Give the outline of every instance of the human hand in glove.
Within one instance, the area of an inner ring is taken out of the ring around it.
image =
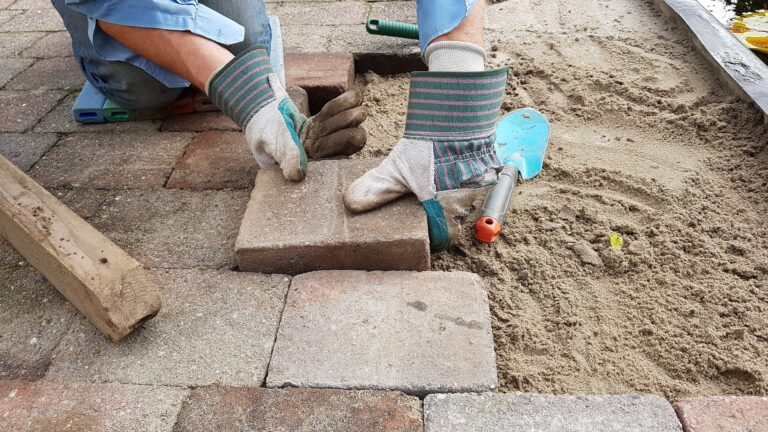
[[[359,93],[353,90],[342,95],[328,103],[317,116],[308,118],[301,114],[289,97],[272,70],[265,47],[256,46],[239,54],[209,79],[206,90],[212,101],[243,129],[248,145],[260,167],[278,164],[285,178],[292,181],[301,181],[306,175],[308,154],[312,159],[340,154],[350,155],[358,151],[364,146],[366,137],[364,130],[358,127],[367,116]]]
[[[409,192],[414,193],[421,202],[427,216],[432,251],[446,250],[461,228],[453,219],[461,215],[480,189],[493,183],[501,165],[494,150],[495,126],[506,84],[507,68],[479,72],[416,72],[412,74],[405,134],[382,164],[362,176],[346,190],[343,197],[346,207],[353,212],[363,212],[377,208]]]

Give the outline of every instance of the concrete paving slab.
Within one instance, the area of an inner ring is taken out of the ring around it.
[[[0,57],[4,58],[15,57],[38,40],[46,35],[46,33],[38,32],[18,32],[16,33],[0,33]]]
[[[349,213],[344,207],[341,196],[343,190],[366,171],[378,164],[380,160],[358,159],[317,161],[309,163],[307,180],[295,183],[285,180],[278,168],[260,169],[236,242],[237,261],[242,271],[295,274],[316,270],[346,269],[359,270],[426,270],[430,268],[429,242],[425,214],[414,196],[402,199],[374,211],[356,215]]]
[[[355,78],[354,57],[348,53],[292,53],[285,56],[286,84],[303,88],[308,93],[310,113],[317,113],[329,101],[355,86]]]
[[[34,62],[30,59],[11,58],[11,59],[0,58],[0,87],[4,86],[19,74],[30,66]]]
[[[278,432],[422,432],[421,403],[418,398],[406,396],[399,392],[326,390],[314,389],[278,389],[205,387],[193,390],[190,396],[185,402],[175,429],[176,432],[209,432],[244,430]]]
[[[132,131],[145,131],[150,132],[159,130],[161,122],[160,120],[148,120],[125,122],[90,124],[81,124],[74,121],[72,114],[72,107],[78,94],[73,93],[67,96],[52,110],[45,116],[35,128],[35,132],[55,132],[60,133],[83,132],[104,132],[113,131],[117,132]]]
[[[562,396],[531,394],[435,394],[427,396],[424,401],[425,432],[483,431],[488,432],[517,431],[556,432],[566,431],[573,432],[612,431],[633,432],[681,432],[682,428],[671,405],[663,398],[653,395],[579,396]]]
[[[193,139],[193,135],[185,133],[125,132],[123,133],[89,134],[70,134],[58,142],[56,146],[43,157],[31,171],[30,175],[44,187],[80,187],[104,189],[139,188],[160,188],[164,186],[172,171],[174,165],[181,157],[186,147]]]
[[[179,132],[192,131],[198,132],[205,131],[240,131],[239,126],[226,116],[220,112],[202,112],[168,117],[162,122],[161,131],[181,131]]]
[[[54,9],[50,8],[32,9],[24,11],[20,10],[9,10],[4,12],[12,13],[12,17],[4,22],[0,14],[0,22],[3,22],[0,26],[0,32],[37,32],[41,31],[48,32],[65,30],[63,22],[60,16]]]
[[[24,57],[43,58],[68,57],[73,55],[71,37],[67,31],[50,33],[37,41],[28,48],[23,51],[21,55]]]
[[[677,402],[674,406],[685,432],[755,432],[768,430],[768,397],[750,396],[716,396],[685,399]]]
[[[0,334],[0,380],[19,378],[37,379],[43,376],[50,365],[52,353],[76,317],[78,313],[56,289],[47,282],[45,278],[32,267],[27,265],[14,268],[0,267]],[[3,240],[4,247],[13,249]],[[0,407],[0,424],[2,424],[2,411]]]
[[[173,270],[169,271],[154,271],[163,290],[163,309],[156,317],[118,344],[111,343],[83,319],[77,320],[58,348],[46,378],[61,382],[114,382],[153,385],[196,386],[215,384],[235,386],[260,386],[264,381],[289,281],[287,276],[251,274],[226,271]]]
[[[16,0],[8,9],[39,9],[52,8],[52,2],[45,0]]]
[[[42,381],[33,382],[25,381],[0,381],[0,430],[19,432],[77,431],[100,432],[171,432],[184,398],[189,393],[186,389],[163,387],[101,384],[102,385],[82,384],[64,385]]]
[[[55,90],[51,91],[29,92],[22,92],[0,91],[0,132],[22,132],[32,127],[39,122],[42,117],[50,111],[65,94],[63,91]]]
[[[166,186],[167,188],[178,189],[205,190],[210,189],[249,189],[253,186],[255,177],[258,169],[254,158],[248,147],[243,133],[239,132],[205,132],[200,134],[190,143],[181,159],[177,164]]]
[[[151,268],[168,268],[231,269],[236,266],[234,250],[235,239],[240,221],[248,200],[248,191],[188,191],[162,189],[158,190],[103,191],[109,198],[100,214],[90,222],[137,260]]]
[[[39,60],[33,65],[17,76],[6,85],[6,90],[27,90],[50,89],[77,89],[83,86],[85,79],[74,57],[66,57],[64,58],[50,58]]]
[[[477,392],[494,390],[497,385],[496,367],[488,301],[482,281],[477,275],[463,272],[392,272],[324,271],[297,276],[293,279],[280,326],[267,379],[267,387],[307,387],[357,389],[386,389],[421,395],[437,392]]]
[[[58,138],[55,134],[35,134],[31,133],[25,134],[18,134],[0,133],[0,154],[7,158],[19,168],[24,171],[28,171],[43,155],[46,151],[54,145]]]

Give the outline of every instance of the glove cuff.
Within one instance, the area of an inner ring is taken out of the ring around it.
[[[262,107],[276,99],[268,78],[273,72],[265,46],[261,45],[256,45],[242,52],[214,74],[209,80],[208,89],[211,101],[244,130],[248,122]]]
[[[508,68],[476,72],[412,72],[405,134],[406,138],[436,140],[459,140],[486,137],[492,134],[495,128],[496,117],[500,114],[500,108],[505,89]]]

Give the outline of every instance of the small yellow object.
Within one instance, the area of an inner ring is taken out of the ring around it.
[[[754,12],[746,13],[734,19],[731,23],[730,30],[744,45],[753,50],[768,54],[768,11],[764,10],[759,10]]]
[[[623,244],[623,238],[620,233],[612,232],[609,235],[611,247],[614,249],[620,250],[622,248]]]

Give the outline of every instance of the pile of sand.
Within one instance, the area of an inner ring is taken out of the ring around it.
[[[435,258],[434,269],[473,271],[485,278],[491,301],[500,380],[504,391],[571,393],[651,392],[674,399],[686,396],[722,394],[767,394],[768,384],[768,132],[758,111],[733,97],[682,35],[675,39],[553,36],[544,41],[516,37],[514,45],[496,39],[493,62],[510,66],[510,80],[503,110],[534,105],[549,117],[553,131],[544,171],[538,178],[520,185],[499,241],[490,247],[473,242],[469,228],[461,244]],[[386,155],[403,131],[407,99],[407,76],[382,78],[369,73],[365,78],[369,144],[362,157]],[[610,232],[620,233],[625,240],[621,251],[609,247]]]

